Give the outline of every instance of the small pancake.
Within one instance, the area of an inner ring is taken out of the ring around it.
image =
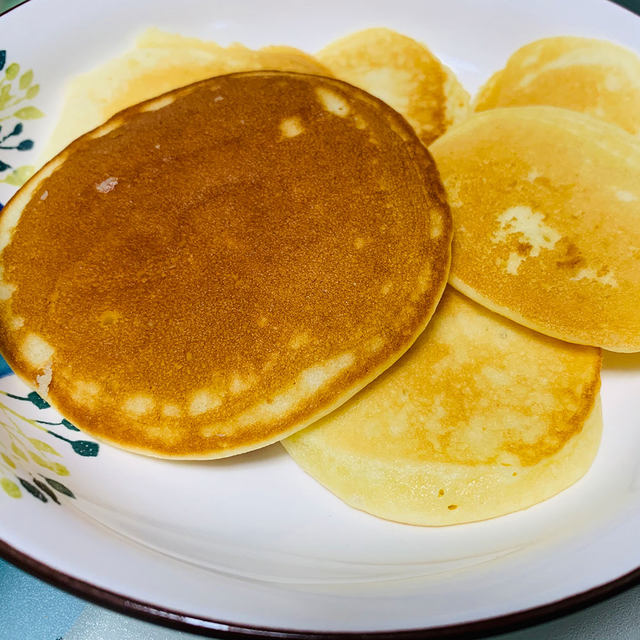
[[[48,143],[44,157],[49,160],[76,138],[103,123],[114,114],[128,107],[166,92],[210,77],[237,72],[259,70],[274,70],[316,74],[330,76],[330,72],[311,56],[295,48],[282,46],[270,46],[254,51],[240,44],[223,47],[215,43],[164,32],[156,28],[149,28],[137,38],[135,48],[86,73],[77,76],[68,84],[60,119]]]
[[[12,367],[76,425],[99,438],[134,451],[165,457],[216,458],[258,448],[291,434],[341,404],[398,358],[423,330],[444,289],[448,271],[452,224],[435,164],[411,128],[395,111],[367,93],[340,81],[304,74],[260,72],[217,77],[180,89],[124,111],[74,143],[36,174],[3,209],[1,219],[0,347]]]
[[[505,68],[494,74],[480,91],[474,102],[475,110],[481,111],[498,107],[536,105],[556,106],[582,112],[617,125],[634,135],[640,135],[640,58],[634,52],[607,41],[575,37],[554,37],[539,40],[524,46],[510,57]]]
[[[462,292],[491,309],[540,332],[572,342],[600,346],[613,351],[628,352],[640,351],[640,179],[640,141],[615,126],[580,113],[559,108],[538,106],[502,108],[475,114],[430,146],[448,193],[454,221],[454,239],[450,282]]]
[[[445,131],[448,127],[466,117],[469,111],[469,95],[460,84],[451,70],[442,64],[425,46],[410,38],[385,28],[373,28],[351,34],[332,43],[315,55],[317,59],[337,77],[353,84],[373,94],[401,113],[414,128],[424,143],[428,145]]]
[[[523,509],[550,497],[574,483],[589,469],[598,449],[602,424],[598,398],[600,363],[600,350],[566,343],[533,332],[486,310],[449,287],[428,327],[402,359],[342,407],[310,427],[282,442],[289,454],[308,473],[349,505],[386,519],[418,525],[447,525],[486,519]]]

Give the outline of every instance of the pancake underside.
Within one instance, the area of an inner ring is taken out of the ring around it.
[[[426,330],[403,357],[351,401],[317,423],[282,442],[299,466],[350,505],[386,519],[421,525],[445,525],[486,519],[532,506],[571,485],[587,471],[597,451],[603,422],[598,397],[600,360],[599,349],[568,344],[538,334],[486,310],[449,288]]]

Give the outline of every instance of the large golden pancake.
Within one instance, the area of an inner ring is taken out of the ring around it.
[[[467,117],[469,109],[469,97],[452,72],[437,59],[425,46],[406,36],[385,28],[372,28],[349,35],[330,44],[316,55],[317,59],[337,77],[362,88],[383,100],[403,115],[414,128],[424,143],[429,144],[454,123]]]
[[[310,55],[292,47],[274,46],[253,50],[239,44],[223,47],[215,43],[164,32],[155,28],[150,28],[139,35],[133,49],[86,73],[74,77],[68,84],[60,119],[48,143],[44,156],[47,160],[60,151],[76,138],[103,123],[114,114],[128,107],[166,92],[210,77],[242,71],[267,70],[289,71],[330,76],[330,72]]]
[[[430,146],[447,190],[455,227],[450,283],[483,305],[542,333],[581,344],[589,344],[620,352],[640,351],[640,141],[619,128],[582,114],[556,107],[507,107],[475,114]]]
[[[492,313],[448,288],[433,318],[411,349],[392,367],[342,407],[310,427],[283,441],[285,448],[302,468],[349,505],[387,519],[421,525],[447,525],[491,518],[531,506],[563,490],[581,477],[590,466],[598,448],[602,423],[598,397],[600,362],[600,350],[566,343],[540,335]]]
[[[47,397],[68,418],[94,436],[135,451],[166,457],[215,458],[257,448],[289,435],[338,406],[397,359],[422,331],[441,295],[448,272],[451,235],[450,214],[435,165],[413,131],[397,113],[367,93],[337,80],[302,74],[259,72],[212,78],[126,110],[71,145],[33,177],[3,210],[1,220],[0,347],[15,371]]]
[[[506,106],[549,105],[582,112],[618,125],[633,135],[640,135],[640,58],[631,51],[607,41],[575,37],[554,37],[539,40],[524,46],[512,55],[504,68],[493,75],[474,100],[475,109],[479,111]]]

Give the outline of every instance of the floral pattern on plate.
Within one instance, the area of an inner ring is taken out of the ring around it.
[[[39,95],[40,85],[34,82],[34,73],[31,69],[23,71],[17,62],[8,63],[7,50],[0,50],[0,72],[4,71],[0,81],[0,150],[2,154],[0,161],[0,182],[19,187],[34,173],[35,167],[29,164],[20,164],[21,159],[14,153],[6,154],[5,151],[18,152],[30,151],[34,145],[33,140],[25,136],[24,132],[25,126],[24,122],[43,117],[44,113],[30,102]]]
[[[13,498],[21,498],[25,492],[44,503],[51,501],[60,504],[60,496],[75,498],[73,491],[57,478],[69,476],[69,469],[60,461],[62,457],[58,449],[50,444],[56,440],[64,442],[77,455],[90,458],[97,457],[99,450],[99,443],[74,437],[74,433],[80,431],[67,420],[63,418],[57,421],[44,413],[51,406],[34,391],[19,396],[0,388],[0,486],[5,494]],[[35,417],[29,417],[17,408],[9,407],[9,401],[17,401],[29,407],[30,412],[35,410]]]
[[[59,504],[62,497],[75,498],[73,491],[58,478],[70,475],[69,469],[61,462],[63,458],[58,450],[62,441],[77,455],[90,458],[98,456],[100,446],[94,442],[73,437],[73,432],[80,431],[67,420],[55,415],[51,418],[44,413],[51,406],[35,392],[25,388],[22,396],[0,388],[0,487],[5,497],[18,498],[28,494],[44,503],[53,502]],[[25,134],[25,122],[43,117],[44,113],[30,102],[40,93],[40,85],[36,83],[33,69],[23,70],[18,62],[10,61],[6,50],[0,50],[0,151],[0,183],[6,184],[14,191],[30,178],[35,169],[34,165],[23,163],[19,152],[32,151],[35,142]],[[12,372],[0,357],[0,378]]]

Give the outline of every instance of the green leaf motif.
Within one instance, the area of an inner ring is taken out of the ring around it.
[[[2,478],[0,481],[0,485],[7,495],[13,498],[20,498],[22,495],[19,487],[15,483],[10,480],[6,478]]]
[[[30,165],[24,165],[16,169],[4,179],[0,181],[14,186],[20,187],[32,176],[35,171],[34,167]]]
[[[59,463],[52,463],[50,466],[51,470],[55,472],[57,475],[62,476],[68,476],[69,474],[69,470],[63,465]]]
[[[5,72],[6,78],[9,80],[13,80],[18,75],[20,68],[19,64],[17,63],[11,63],[7,68]]]
[[[55,494],[47,485],[36,478],[34,478],[33,481],[36,486],[54,502],[57,504],[60,504],[60,502]]]
[[[57,491],[62,494],[72,498],[76,498],[73,492],[63,484],[57,480],[46,477],[44,478],[50,486]]]
[[[11,468],[15,470],[16,466],[13,460],[6,455],[7,454],[1,453],[3,454],[0,454],[3,461]]]
[[[41,85],[37,84],[30,87],[29,88],[25,94],[27,99],[31,99],[35,98],[38,94],[40,89],[40,86]]]
[[[95,442],[87,441],[83,440],[79,440],[72,443],[72,448],[75,453],[81,456],[88,457],[96,457],[99,452],[99,444]]]
[[[5,109],[7,104],[14,96],[10,92],[10,85],[5,85],[0,88],[0,111]]]
[[[20,109],[16,111],[13,115],[23,120],[40,118],[44,116],[44,113],[37,108],[33,106],[28,106]]]
[[[23,460],[28,462],[28,458],[24,452],[14,443],[12,443],[12,450],[14,454],[15,454]]]
[[[66,419],[62,418],[61,425],[66,427],[68,429],[77,432],[81,431],[70,422]]]
[[[44,493],[42,493],[39,489],[29,482],[21,478],[19,478],[20,483],[25,490],[33,496],[39,500],[46,503],[48,500]]]
[[[19,89],[23,90],[30,86],[33,80],[33,70],[29,70],[22,75],[19,80]]]
[[[58,456],[60,455],[56,450],[47,443],[43,441],[33,438],[29,438],[30,443],[40,452],[45,453],[52,454]]]
[[[46,460],[36,453],[28,450],[29,457],[37,464],[42,467],[47,469],[51,469],[52,465]]]
[[[49,403],[44,400],[37,392],[33,391],[28,394],[26,399],[39,409],[45,409],[50,407]]]

